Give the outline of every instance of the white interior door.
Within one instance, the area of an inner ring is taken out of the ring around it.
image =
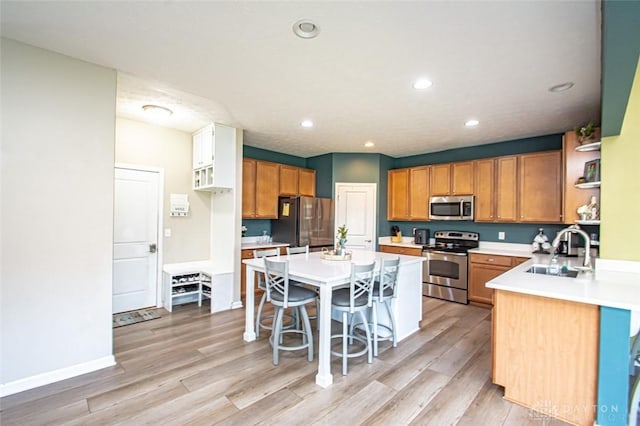
[[[128,169],[116,167],[115,171],[114,198],[114,233],[113,278],[113,313],[122,312],[156,305],[157,295],[158,234],[160,177],[158,172]]]
[[[336,216],[335,229],[344,224],[348,227],[347,243],[346,247],[352,249],[360,249],[375,250],[376,226],[376,189],[377,187],[375,183],[336,183]]]

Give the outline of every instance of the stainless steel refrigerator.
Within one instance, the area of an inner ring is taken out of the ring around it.
[[[334,244],[334,207],[333,200],[329,198],[301,197],[279,197],[278,219],[272,220],[271,235],[274,242],[288,243],[293,247],[309,245],[310,250],[326,247],[332,248]]]

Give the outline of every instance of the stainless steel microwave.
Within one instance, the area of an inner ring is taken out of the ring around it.
[[[474,196],[446,196],[444,197],[430,197],[429,204],[429,216],[430,220],[445,220],[472,221],[474,218]]]

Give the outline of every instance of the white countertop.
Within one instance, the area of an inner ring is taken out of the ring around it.
[[[527,244],[491,242],[486,242],[480,241],[480,244],[478,248],[469,250],[469,253],[487,254],[530,258],[533,256],[531,251],[532,249],[531,245]]]
[[[640,262],[611,261],[596,259],[596,273],[581,274],[576,278],[572,278],[528,273],[524,272],[535,264],[548,265],[552,255],[532,254],[530,260],[519,265],[488,282],[486,286],[494,289],[591,304],[635,311],[640,310]],[[577,266],[582,264],[582,258],[576,258],[558,257],[559,265]]]
[[[308,255],[302,254],[287,256],[281,256],[281,258],[289,259],[289,271],[295,271],[295,275],[307,281],[321,283],[344,282],[349,280],[351,269],[351,263],[368,263],[375,259],[377,270],[383,259],[394,259],[400,256],[400,266],[414,263],[423,262],[426,258],[419,256],[410,256],[385,253],[361,250],[352,250],[352,261],[345,261],[325,260],[321,258],[322,252],[313,252]],[[263,259],[244,259],[243,263],[262,269],[264,268],[264,264]]]
[[[248,242],[246,243],[242,243],[241,246],[241,250],[249,249],[253,250],[256,249],[262,249],[279,247],[283,247],[290,246],[290,245],[291,244],[287,243],[274,242],[268,243]]]

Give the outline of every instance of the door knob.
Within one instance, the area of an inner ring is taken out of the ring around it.
[[[152,253],[156,253],[157,249],[157,245],[154,243],[153,243],[149,245],[149,252]]]
[[[370,243],[373,241],[371,240],[365,240],[365,242]]]

